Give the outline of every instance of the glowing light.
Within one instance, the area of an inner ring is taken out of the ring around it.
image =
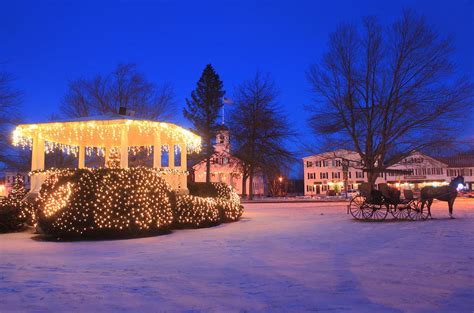
[[[163,177],[167,175],[172,175],[180,171],[176,169],[161,170],[140,167],[125,169],[55,169],[47,171],[34,171],[34,173],[47,172],[48,177],[42,187],[38,198],[39,210],[39,223],[42,229],[48,233],[60,236],[76,236],[96,234],[103,232],[138,232],[167,229],[175,224],[183,226],[200,227],[217,224],[223,221],[234,221],[240,218],[243,212],[239,197],[230,186],[223,183],[213,183],[217,193],[217,198],[205,198],[188,195],[175,194],[176,200],[174,209],[169,198],[173,191]]]
[[[106,147],[120,147],[122,142],[122,135],[125,131],[128,135],[128,145],[131,147],[144,147],[149,152],[154,144],[155,137],[159,135],[164,145],[175,144],[185,144],[188,152],[199,152],[201,148],[201,138],[188,130],[174,124],[151,121],[122,119],[124,120],[86,121],[45,123],[41,124],[26,124],[17,126],[12,134],[12,140],[14,145],[24,148],[31,148],[33,138],[39,134],[45,141],[45,151],[48,153],[55,149],[59,149],[64,152],[70,154],[77,155],[79,145],[99,148],[95,151],[98,155],[100,150]],[[133,152],[138,148],[132,148]],[[92,153],[93,149],[87,152]]]

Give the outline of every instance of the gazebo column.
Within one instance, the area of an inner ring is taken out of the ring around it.
[[[128,129],[122,129],[121,136],[120,156],[120,168],[128,168]]]
[[[170,169],[174,169],[175,167],[174,161],[175,153],[175,147],[174,143],[170,144],[169,143],[168,160],[168,166]]]
[[[104,167],[108,167],[107,165],[110,158],[110,152],[111,148],[109,147],[105,147],[104,150]]]
[[[83,145],[79,145],[78,158],[78,168],[80,169],[85,168],[85,146]]]
[[[154,135],[153,154],[153,167],[156,168],[161,168],[161,156],[162,158],[161,151],[161,136],[160,134],[156,134]]]
[[[186,144],[184,143],[180,145],[180,156],[181,160],[180,165],[181,163],[181,169],[184,171],[188,170],[187,169],[187,155]]]
[[[182,143],[180,146],[180,157],[181,161],[180,165],[181,169],[184,172],[179,174],[179,180],[180,192],[187,194],[188,193],[187,184],[187,175],[184,173],[187,169],[187,148],[186,143]]]
[[[32,171],[37,170],[43,170],[45,162],[45,148],[44,150],[45,141],[41,134],[37,133],[33,136],[32,151],[32,158],[31,169]],[[38,192],[45,178],[43,174],[34,174],[31,178],[31,191]]]

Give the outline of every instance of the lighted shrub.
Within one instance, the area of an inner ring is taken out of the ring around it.
[[[239,219],[243,213],[243,207],[240,203],[240,198],[236,192],[234,191],[232,187],[224,183],[188,183],[188,188],[191,195],[202,197],[211,197],[214,199],[215,205],[218,210],[221,217],[221,222],[228,222],[235,221]]]
[[[58,237],[90,237],[94,238],[113,237],[125,237],[150,234],[175,228],[186,228],[209,227],[220,223],[238,220],[243,212],[239,197],[228,184],[214,183],[199,187],[200,193],[215,195],[206,197],[191,195],[176,194],[164,180],[158,170],[147,168],[138,168],[122,169],[110,168],[108,169],[65,169],[48,171],[48,177],[41,189],[38,199],[38,229],[44,233]]]
[[[221,216],[221,220],[224,222],[229,222],[236,221],[240,218],[243,213],[243,207],[240,203],[240,201],[236,202],[219,198],[215,200],[216,202],[217,208],[219,209]]]
[[[175,222],[178,227],[206,227],[219,224],[221,220],[221,216],[215,200],[211,198],[198,197],[191,195],[176,195],[176,204],[174,209],[175,217]]]
[[[39,198],[38,226],[44,233],[60,237],[71,236],[93,237],[138,235],[167,230],[173,221],[173,216],[168,195],[170,191],[169,187],[155,170],[147,168],[133,168],[129,169],[101,169],[57,170],[52,172],[41,188]]]
[[[34,205],[23,200],[27,193],[24,184],[23,178],[18,174],[16,177],[11,191],[7,197],[0,200],[0,233],[10,232],[19,230],[27,224],[32,225],[34,218]]]
[[[25,211],[23,206],[18,203],[12,203],[6,200],[0,202],[0,233],[4,233],[9,232],[16,231],[22,228],[26,223],[28,219]]]

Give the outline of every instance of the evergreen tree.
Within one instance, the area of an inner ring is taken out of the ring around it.
[[[19,202],[26,196],[27,192],[25,188],[25,185],[23,177],[19,174],[18,173],[14,179],[14,182],[11,190],[8,196],[8,201],[9,199],[12,203],[15,202]]]
[[[106,167],[109,168],[119,168],[120,166],[120,152],[118,148],[112,148],[110,151],[109,157],[107,162],[106,163]]]
[[[212,141],[217,130],[219,113],[223,105],[222,99],[225,93],[223,89],[223,83],[214,69],[209,63],[204,70],[197,84],[197,88],[191,92],[191,99],[186,99],[186,107],[183,111],[184,116],[192,123],[194,128],[202,137],[202,153],[206,161],[206,182],[210,183],[210,159],[214,151]]]

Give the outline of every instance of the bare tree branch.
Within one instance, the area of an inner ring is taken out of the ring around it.
[[[409,11],[405,11],[402,17],[390,27],[384,29],[374,17],[363,18],[362,26],[343,24],[330,36],[329,48],[319,65],[312,65],[307,74],[318,102],[311,108],[314,112],[309,121],[310,125],[316,133],[331,137],[336,146],[354,149],[361,157],[368,172],[369,181],[373,183],[377,173],[389,166],[392,161],[415,150],[424,149],[449,142],[457,135],[457,126],[466,116],[465,111],[470,110],[472,115],[473,84],[466,80],[456,80],[454,67],[450,60],[452,52],[451,40],[443,38],[426,23],[424,19]]]

